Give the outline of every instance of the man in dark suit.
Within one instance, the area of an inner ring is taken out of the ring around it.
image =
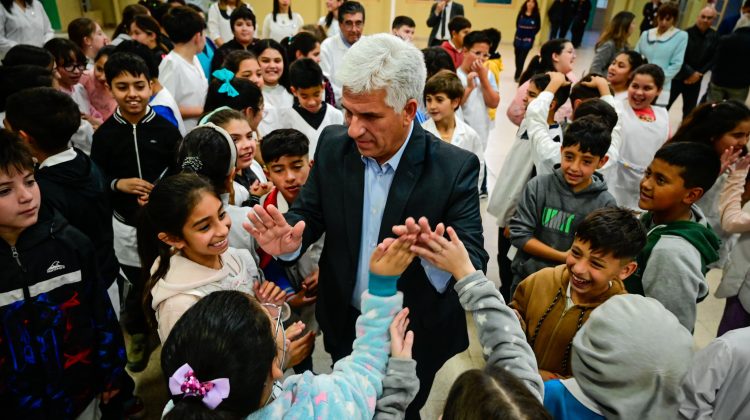
[[[448,26],[449,21],[456,16],[464,16],[464,6],[451,0],[438,0],[432,5],[429,16],[426,23],[428,27],[432,28],[429,38],[428,46],[439,46],[445,41],[450,40],[451,36]]]
[[[466,246],[475,267],[484,271],[489,257],[484,248],[477,187],[479,162],[475,155],[440,140],[425,131],[414,121],[418,98],[422,95],[426,71],[419,49],[389,34],[380,34],[362,39],[346,53],[338,76],[343,86],[342,104],[346,112],[347,126],[331,126],[322,133],[308,180],[284,220],[275,208],[267,212],[257,206],[249,216],[253,226],[246,226],[266,252],[291,261],[325,232],[324,248],[320,260],[320,274],[316,315],[323,332],[326,349],[335,361],[349,354],[355,337],[354,323],[359,313],[361,293],[367,288],[367,264],[374,247],[408,218],[426,217],[419,226],[421,232],[430,233],[429,223],[443,223],[454,228]],[[407,418],[419,418],[419,410],[427,399],[435,374],[450,357],[466,349],[468,342],[464,312],[453,289],[451,276],[424,260],[416,259],[399,280],[398,287],[404,294],[404,305],[410,308],[410,327],[415,333],[413,353],[420,382],[419,392],[407,411]],[[411,229],[417,226],[409,219]]]

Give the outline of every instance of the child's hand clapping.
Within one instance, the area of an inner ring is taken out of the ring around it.
[[[372,255],[370,261],[370,270],[373,274],[385,276],[400,276],[403,272],[411,263],[415,255],[409,248],[414,244],[416,238],[412,235],[405,235],[396,239],[390,238],[386,238],[382,243],[377,246]]]
[[[409,324],[408,313],[409,315],[409,308],[404,308],[396,315],[389,328],[391,340],[391,356],[396,358],[411,359],[412,357],[412,350],[414,335],[412,331],[406,331]]]
[[[432,233],[428,234],[424,233],[420,233],[420,242],[427,246],[423,247],[412,246],[411,249],[415,254],[428,261],[440,269],[451,273],[456,280],[459,281],[475,271],[476,271],[472,264],[467,251],[463,244],[452,227],[448,227],[446,231],[451,241],[436,233]]]

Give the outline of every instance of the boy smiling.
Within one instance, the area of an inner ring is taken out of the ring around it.
[[[511,294],[520,281],[540,269],[565,262],[568,250],[573,242],[573,236],[579,223],[591,212],[599,208],[616,206],[615,200],[607,191],[607,187],[601,175],[595,172],[607,162],[606,153],[610,144],[610,130],[597,116],[585,116],[574,121],[566,128],[561,149],[561,163],[552,174],[538,176],[530,181],[525,188],[515,214],[509,223],[511,244],[519,250],[513,261],[512,268],[514,277]]]
[[[719,239],[709,226],[701,210],[695,204],[715,182],[720,170],[720,161],[711,147],[702,143],[680,142],[666,145],[659,150],[643,176],[640,185],[639,207],[648,212],[642,216],[642,222],[649,231],[647,244],[638,257],[639,269],[625,282],[629,292],[644,295],[658,300],[679,319],[680,323],[692,332],[695,325],[697,302],[703,299],[709,291],[705,278],[708,264],[718,260]]]
[[[544,380],[571,376],[570,354],[572,339],[594,309],[612,296],[626,293],[623,281],[636,270],[637,264],[634,260],[646,242],[646,234],[642,225],[627,209],[615,208],[604,208],[593,212],[585,218],[576,231],[572,247],[565,255],[564,264],[551,268],[546,268],[530,276],[518,286],[510,306],[515,310],[537,359],[541,375]]]

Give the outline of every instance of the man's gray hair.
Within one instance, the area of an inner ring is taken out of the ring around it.
[[[426,68],[422,52],[413,45],[391,34],[378,34],[370,36],[363,37],[347,51],[336,74],[338,82],[347,90],[355,94],[366,93],[381,89],[386,91],[385,103],[397,112],[402,111],[409,99],[421,100],[426,79]]]

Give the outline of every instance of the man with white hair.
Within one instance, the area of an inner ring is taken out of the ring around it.
[[[484,247],[477,189],[479,162],[475,155],[440,140],[422,129],[414,120],[425,82],[426,71],[421,52],[415,47],[390,34],[379,34],[361,40],[345,55],[337,74],[343,89],[342,100],[347,126],[330,126],[321,134],[310,176],[285,218],[273,207],[264,210],[257,205],[248,216],[252,224],[244,225],[265,251],[284,260],[293,260],[325,232],[324,248],[320,261],[320,277],[316,314],[324,336],[325,347],[335,361],[350,354],[355,336],[355,320],[359,314],[361,293],[368,288],[368,261],[374,247],[393,232],[432,232],[429,223],[439,223],[435,229],[439,234],[452,225],[464,243],[476,268],[485,271],[488,257]],[[398,287],[404,294],[404,305],[410,309],[410,328],[415,334],[413,353],[420,382],[419,392],[407,411],[407,418],[419,418],[419,410],[426,400],[436,373],[446,360],[468,347],[465,317],[448,273],[440,270],[424,260],[416,259],[399,280]]]
[[[672,81],[668,109],[681,94],[683,101],[683,119],[697,106],[703,75],[710,70],[714,63],[715,53],[719,38],[717,33],[711,26],[717,15],[716,11],[713,6],[706,6],[700,12],[694,25],[686,30],[688,37],[688,41],[682,68]]]
[[[354,1],[346,1],[338,8],[338,16],[340,32],[339,36],[332,36],[323,41],[320,48],[320,65],[324,75],[330,80],[334,94],[336,106],[340,108],[341,104],[342,90],[336,76],[337,69],[341,64],[343,57],[352,45],[359,41],[362,36],[365,20],[365,10],[361,3]]]

